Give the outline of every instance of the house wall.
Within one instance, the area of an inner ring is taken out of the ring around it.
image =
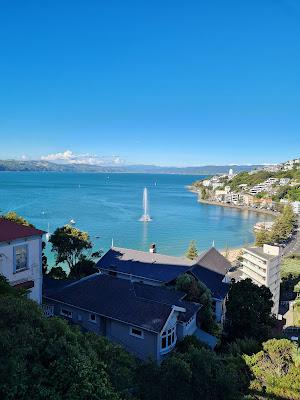
[[[41,305],[42,297],[42,237],[32,237],[28,238],[9,242],[0,242],[0,274],[4,275],[7,278],[11,285],[14,285],[28,281],[34,281],[34,287],[30,289],[29,298],[36,301]],[[14,246],[26,245],[28,249],[28,269],[16,272],[14,266]]]
[[[54,307],[54,314],[62,317],[66,320],[80,326],[85,330],[93,332],[99,335],[107,337],[110,340],[123,346],[128,351],[134,354],[139,358],[144,360],[150,358],[157,361],[157,334],[144,330],[143,331],[143,338],[135,337],[130,334],[130,329],[131,325],[100,316],[96,315],[96,322],[89,321],[89,312],[78,309],[74,307],[65,305],[61,303],[44,298],[44,303]],[[72,318],[65,317],[61,315],[61,308],[65,309],[72,312]]]
[[[135,354],[139,358],[144,360],[150,358],[157,361],[157,350],[158,334],[143,330],[143,338],[135,337],[130,334],[130,327],[132,326],[117,321],[111,320],[107,320],[106,331],[106,336],[111,340],[122,345],[126,350]]]
[[[196,315],[194,315],[190,321],[186,322],[181,322],[177,324],[177,336],[178,340],[182,340],[185,336],[189,335],[193,335],[197,328],[197,326]]]
[[[54,306],[54,314],[63,318],[68,321],[81,326],[85,330],[96,333],[96,334],[101,335],[105,332],[105,318],[96,315],[96,321],[90,321],[90,313],[87,311],[81,310],[74,307],[65,305],[61,303],[45,299],[43,303]],[[65,309],[72,312],[72,316],[71,318],[61,315],[61,308]]]
[[[264,260],[260,257],[255,255],[247,250],[244,250],[243,261],[243,279],[249,278],[256,284],[260,286],[263,285],[268,286],[273,296],[274,305],[272,309],[272,313],[276,315],[278,314],[279,305],[280,287],[280,256],[276,256],[270,260]]]
[[[224,318],[225,310],[224,306],[225,300],[215,299],[216,298],[212,299],[215,301],[215,313],[216,321],[220,323],[221,322],[222,322]]]

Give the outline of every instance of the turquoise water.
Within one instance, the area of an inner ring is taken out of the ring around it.
[[[113,237],[115,246],[146,250],[152,242],[156,243],[159,252],[174,255],[183,255],[191,239],[196,239],[199,250],[208,248],[214,239],[217,248],[236,247],[253,241],[252,227],[258,221],[272,218],[250,211],[243,211],[215,206],[199,204],[196,196],[184,188],[200,176],[173,175],[127,174],[93,174],[0,172],[0,206],[1,214],[10,210],[15,210],[39,228],[46,230],[50,222],[50,232],[74,219],[78,228],[88,231],[96,248],[108,249]],[[138,220],[142,214],[142,195],[145,185],[148,189],[152,222],[143,223]]]

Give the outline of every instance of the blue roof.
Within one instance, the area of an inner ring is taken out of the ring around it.
[[[97,266],[100,269],[113,271],[164,283],[168,283],[176,279],[180,275],[188,271],[190,267],[190,262],[186,259],[164,255],[120,248],[112,248],[98,261]]]
[[[211,291],[213,297],[223,299],[229,291],[229,285],[222,282],[224,278],[231,266],[230,262],[213,247],[200,256],[195,262],[183,257],[174,257],[156,253],[151,253],[121,248],[112,248],[97,262],[97,267],[101,270],[112,271],[129,275],[143,279],[153,280],[162,284],[166,284],[176,280],[178,276],[188,272],[192,273],[197,279],[205,284]]]
[[[104,316],[156,332],[160,332],[164,325],[172,310],[173,305],[185,308],[186,312],[180,314],[180,318],[185,322],[200,309],[200,305],[182,300],[183,293],[179,292],[174,292],[166,288],[156,287],[138,283],[133,283],[129,280],[121,279],[101,274],[95,274],[58,289],[48,289],[46,284],[44,291],[44,297],[95,313]]]

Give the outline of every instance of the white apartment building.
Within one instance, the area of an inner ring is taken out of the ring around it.
[[[212,186],[211,185],[211,181],[208,179],[206,179],[202,181],[202,185],[206,187]]]
[[[9,282],[12,286],[27,289],[29,298],[36,301],[41,305],[42,299],[42,237],[45,232],[37,229],[33,227],[25,226],[4,219],[0,219],[0,274],[6,277]]]
[[[289,181],[290,183],[290,178],[281,178],[279,181],[279,185],[282,186],[288,185]]]
[[[276,316],[278,316],[280,289],[280,263],[281,259],[280,252],[280,248],[276,246],[265,245],[262,247],[255,247],[243,248],[242,272],[243,271],[242,279],[250,278],[254,283],[260,286],[264,285],[269,288],[273,296],[274,305],[272,311]]]
[[[218,187],[222,187],[223,185],[223,183],[219,182],[212,182],[211,185],[212,189],[214,190],[218,188]]]

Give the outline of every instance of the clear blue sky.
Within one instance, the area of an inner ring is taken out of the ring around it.
[[[89,153],[107,157],[116,155],[130,163],[156,163],[162,165],[186,165],[275,162],[300,156],[300,4],[298,0],[179,0],[136,0],[44,0],[0,0],[0,158],[27,156],[33,158],[68,150],[76,154]]]

